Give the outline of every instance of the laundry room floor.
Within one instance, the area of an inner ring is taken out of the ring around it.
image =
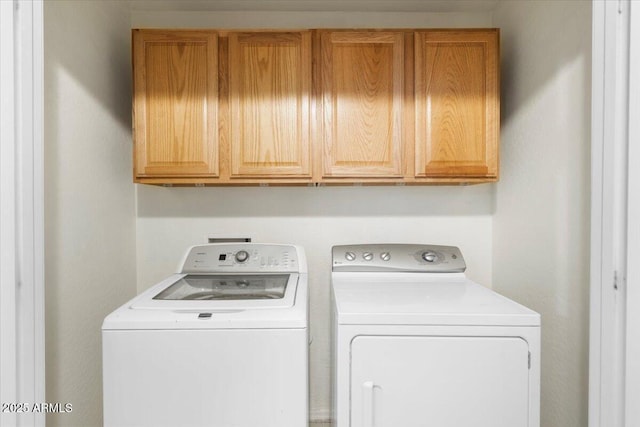
[[[310,427],[330,427],[331,424],[328,422],[311,422],[310,425]]]

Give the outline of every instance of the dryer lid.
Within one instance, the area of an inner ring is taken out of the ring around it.
[[[424,325],[428,326],[449,325],[492,326],[540,326],[539,314],[493,291],[465,278],[464,274],[384,273],[333,273],[333,293],[338,324],[367,325]]]

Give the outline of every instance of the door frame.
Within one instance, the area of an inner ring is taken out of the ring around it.
[[[0,55],[2,59],[0,69],[0,121],[0,150],[0,232],[1,236],[0,303],[0,400],[4,403],[22,403],[30,405],[45,402],[44,251],[44,87],[43,0],[38,0],[0,1]],[[0,413],[0,424],[11,426],[45,426],[45,414],[31,411],[19,414],[14,411]]]
[[[628,192],[627,262],[626,353],[625,420],[627,426],[636,426],[640,425],[640,362],[640,266],[638,262],[640,258],[640,119],[640,63],[640,4],[632,1],[630,5],[629,44],[629,117],[634,119],[629,120],[628,127],[628,155],[629,161]]]
[[[640,170],[639,129],[640,100],[640,4],[627,0],[612,1],[593,0],[592,85],[592,171],[591,194],[591,276],[589,398],[589,427],[628,427],[640,425],[640,409],[637,404],[640,397],[640,309],[640,273],[637,261],[640,257]]]
[[[17,379],[15,374],[17,366],[17,358],[15,352],[17,335],[16,330],[16,289],[15,285],[17,276],[15,246],[16,236],[15,223],[16,219],[15,186],[16,177],[15,150],[15,123],[14,90],[15,73],[14,62],[14,19],[13,4],[8,2],[0,2],[0,74],[0,374],[3,378],[0,382],[0,401],[9,403],[17,401]],[[16,421],[15,414],[2,411],[0,415],[0,424],[14,425]]]

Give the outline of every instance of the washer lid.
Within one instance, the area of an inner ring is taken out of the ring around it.
[[[173,275],[147,290],[122,306],[106,317],[102,326],[102,331],[117,330],[189,330],[220,329],[306,329],[308,325],[308,317],[307,274],[291,274],[274,275],[264,274],[223,275],[219,274],[204,280],[200,274],[185,280],[189,275],[181,274]],[[248,280],[247,284],[236,285],[238,280]],[[215,288],[229,287],[228,291],[220,292]],[[284,294],[279,297],[284,286]],[[286,285],[282,276],[286,277]]]
[[[294,306],[296,290],[299,275],[294,273],[268,274],[247,273],[243,274],[184,274],[174,275],[133,300],[130,309],[165,309],[190,311],[195,310],[228,310],[266,308],[286,308]]]
[[[462,273],[437,274],[411,273],[333,273],[333,289],[338,323],[358,325],[466,325],[489,326],[540,326],[539,314],[491,290],[466,279]]]
[[[259,275],[247,275],[243,276],[233,275],[198,275],[188,274],[180,279],[157,295],[152,299],[161,301],[190,300],[210,301],[221,300],[261,300],[280,299],[284,297],[289,277],[285,274]]]

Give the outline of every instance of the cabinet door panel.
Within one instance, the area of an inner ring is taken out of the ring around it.
[[[426,427],[430,426],[445,427],[527,427],[529,398],[528,343],[519,338],[475,337],[390,336],[361,336],[355,338],[351,345],[351,427]]]
[[[311,43],[310,32],[297,33],[233,33],[229,35],[229,47],[230,63],[229,67],[231,122],[231,177],[272,176],[310,176],[310,134],[309,117],[311,82]]]
[[[322,64],[323,126],[324,154],[323,177],[400,177],[402,173],[402,114],[404,79],[404,35],[398,32],[324,32],[321,37]]]
[[[484,31],[439,31],[417,32],[415,39],[416,135],[416,176],[429,177],[446,176],[497,177],[498,171],[499,108],[498,87],[498,33],[494,30]]]
[[[133,34],[134,46],[134,116],[135,168],[137,177],[164,176],[214,176],[218,173],[217,150],[218,143],[217,122],[217,34],[209,32],[167,32],[148,30],[135,30]]]

